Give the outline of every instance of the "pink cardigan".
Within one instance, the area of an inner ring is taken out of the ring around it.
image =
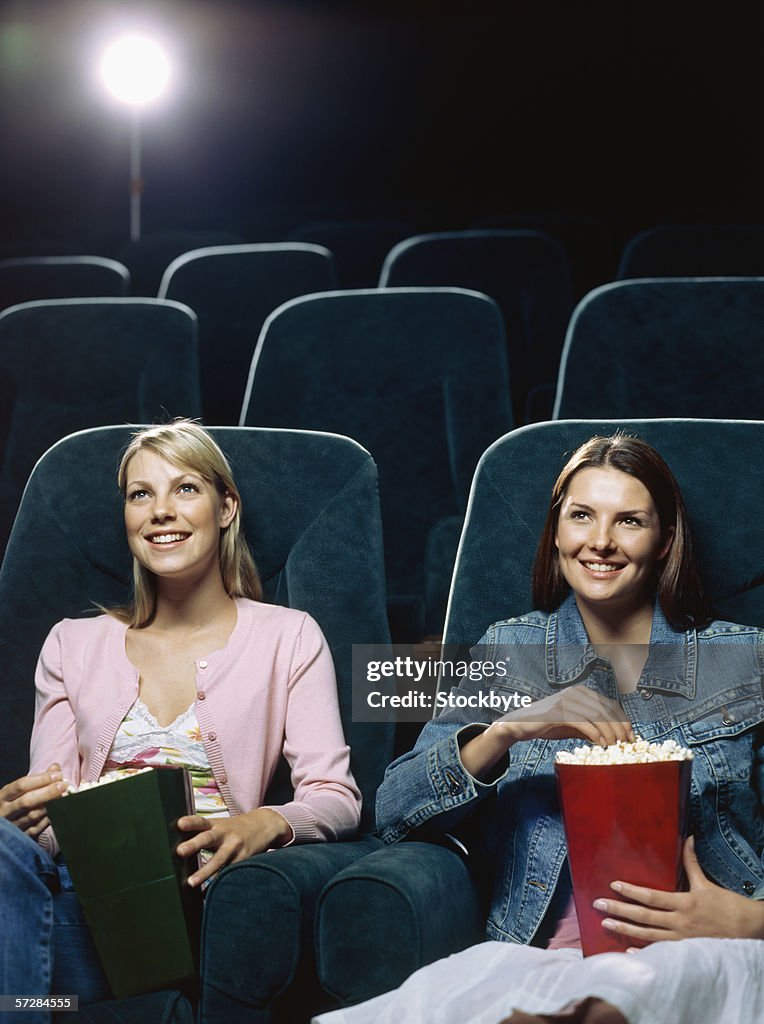
[[[291,825],[297,843],[353,837],[359,823],[361,796],[349,769],[349,755],[339,715],[333,660],[322,632],[311,616],[299,611],[237,598],[237,622],[225,646],[196,661],[197,698],[194,705],[208,759],[228,809],[234,815],[260,806],[282,752],[290,765],[295,799],[276,808]],[[125,646],[126,626],[108,615],[91,618],[62,620],[52,629],[43,646],[36,671],[36,713],[31,742],[31,773],[44,770],[56,760],[71,784],[98,780],[120,723],[138,695],[139,673],[128,659]],[[55,852],[57,845],[50,829],[39,838],[42,845]]]

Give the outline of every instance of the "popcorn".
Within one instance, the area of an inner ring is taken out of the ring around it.
[[[153,770],[152,766],[148,766],[143,768],[129,770],[129,774],[123,771],[112,771],[104,774],[96,782],[83,782],[77,787],[70,784],[66,792],[62,794],[63,797],[85,791],[96,787],[114,782],[127,777],[127,774],[134,775],[145,773]]]
[[[655,762],[692,760],[692,751],[680,746],[675,740],[667,740],[661,743],[653,743],[638,737],[634,743],[620,741],[605,748],[598,746],[578,746],[572,752],[562,751],[557,753],[555,759],[556,763],[578,765],[614,765],[650,763]]]

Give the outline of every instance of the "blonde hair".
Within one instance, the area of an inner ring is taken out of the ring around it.
[[[169,423],[151,426],[136,432],[122,455],[118,471],[118,482],[122,495],[126,498],[128,464],[140,451],[151,451],[177,467],[195,472],[214,487],[221,497],[229,496],[235,499],[236,511],[230,524],[220,531],[219,558],[223,584],[228,596],[262,600],[262,588],[258,572],[241,529],[242,503],[229,463],[219,446],[199,423],[190,419],[178,418]],[[136,629],[150,624],[156,613],[157,584],[154,574],[133,557],[133,599],[131,604],[123,607],[108,609],[109,613]]]

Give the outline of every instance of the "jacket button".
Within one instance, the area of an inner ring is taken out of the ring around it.
[[[203,670],[207,668],[209,663],[205,660],[199,660],[198,665],[199,669]]]
[[[653,695],[652,691],[643,688],[639,690],[639,692],[642,699],[647,700],[651,699]]]
[[[215,732],[210,732],[208,735],[208,740],[212,742],[214,742],[215,741],[217,737]]]
[[[456,796],[462,792],[462,788],[461,784],[456,781],[452,781],[449,786],[449,791],[452,795]]]
[[[202,701],[206,699],[206,692],[204,691],[199,691],[197,695],[198,700]]]
[[[743,884],[742,888],[745,894],[750,896],[754,893],[756,889],[755,885],[752,882],[748,881]]]
[[[735,716],[729,712],[725,712],[722,717],[722,721],[724,725],[729,726],[735,724],[736,720]]]
[[[227,776],[225,774],[220,776],[220,782],[223,786],[227,784],[228,780]]]

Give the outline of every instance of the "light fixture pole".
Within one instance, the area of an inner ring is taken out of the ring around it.
[[[144,106],[161,96],[167,86],[170,72],[169,63],[166,56],[157,42],[145,36],[133,34],[119,38],[105,50],[101,63],[101,77],[109,92],[116,98],[130,107],[130,237],[133,242],[139,240],[141,233],[141,202],[143,189],[141,141],[141,111]]]
[[[140,110],[139,106],[133,106],[131,110],[130,137],[130,240],[135,241],[140,240],[141,230],[141,201],[143,186],[141,171],[141,137]]]

